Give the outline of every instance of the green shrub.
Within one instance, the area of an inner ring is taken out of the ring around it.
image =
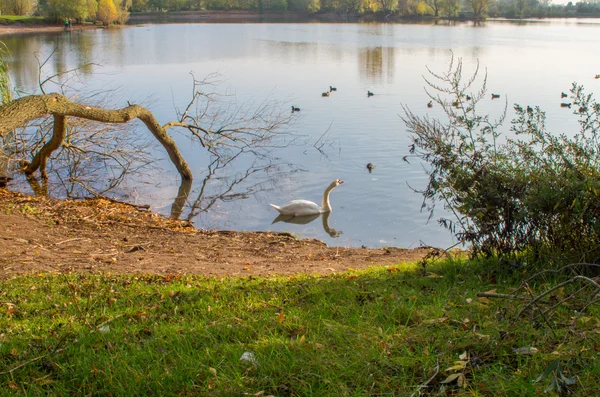
[[[501,136],[499,128],[504,122],[506,111],[497,121],[477,112],[478,102],[488,97],[485,76],[479,89],[473,92],[479,69],[466,82],[462,77],[462,61],[453,59],[448,70],[442,74],[430,73],[432,77],[425,80],[433,93],[428,92],[432,100],[444,109],[447,120],[431,119],[427,116],[417,116],[406,107],[403,119],[412,135],[411,155],[428,163],[428,183],[424,190],[418,191],[424,196],[423,207],[428,209],[432,215],[436,204],[441,202],[453,216],[439,219],[440,224],[452,231],[460,242],[472,246],[474,254],[507,256],[526,251],[563,256],[567,259],[592,260],[599,256],[600,227],[599,223],[600,213],[600,163],[598,159],[598,135],[600,108],[591,95],[586,95],[582,87],[574,83],[571,90],[572,114],[579,119],[580,131],[570,136],[565,134],[557,135],[548,131],[545,124],[545,113],[538,108],[515,106],[516,116],[512,123],[511,136]]]

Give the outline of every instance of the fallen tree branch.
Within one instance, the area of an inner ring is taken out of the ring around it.
[[[530,299],[523,297],[510,294],[491,293],[489,292],[481,292],[477,294],[477,297],[495,298],[500,299],[519,300],[526,301],[530,300]],[[538,303],[551,304],[551,302],[547,301],[541,301]]]
[[[67,117],[76,117],[106,123],[127,123],[135,118],[141,120],[160,143],[164,147],[183,180],[193,180],[192,172],[179,151],[174,140],[168,135],[165,128],[159,124],[154,115],[144,107],[137,105],[131,105],[123,109],[109,110],[79,104],[71,101],[61,94],[34,95],[28,96],[12,101],[0,106],[0,137],[24,125],[30,121],[48,115],[54,116],[54,129],[52,139],[45,144],[25,170],[26,175],[31,175],[39,168],[43,178],[47,179],[46,168],[46,163],[51,153],[62,145],[66,135]]]

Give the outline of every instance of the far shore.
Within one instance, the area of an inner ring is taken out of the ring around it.
[[[0,24],[0,36],[5,35],[37,33],[46,32],[57,32],[64,31],[64,25],[60,24],[32,24],[18,23],[19,22],[11,24]],[[70,31],[79,31],[83,30],[103,28],[102,26],[90,24],[73,24],[69,30]]]
[[[112,26],[109,28],[118,28],[126,26],[157,23],[291,23],[314,22],[336,23],[351,22],[390,22],[413,23],[432,23],[444,25],[470,21],[477,23],[474,19],[460,17],[448,19],[429,16],[413,17],[392,16],[374,13],[358,14],[335,12],[323,12],[312,14],[303,12],[261,13],[256,11],[240,10],[223,11],[219,10],[197,11],[131,13],[127,25]],[[0,36],[23,34],[64,31],[64,24],[36,23],[26,23],[18,21],[6,24],[0,23]],[[89,24],[73,24],[69,31],[76,31],[105,28],[103,25]],[[542,18],[533,18],[521,21],[530,21],[549,20],[566,17],[557,16]],[[493,21],[507,21],[514,22],[520,20],[500,18],[492,18]]]

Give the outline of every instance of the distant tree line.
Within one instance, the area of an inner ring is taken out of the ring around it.
[[[106,24],[126,22],[130,12],[198,11],[207,10],[244,10],[260,12],[303,12],[307,13],[330,12],[359,15],[366,13],[379,13],[387,16],[392,15],[407,17],[429,16],[447,18],[470,18],[501,17],[514,18],[573,17],[600,16],[600,0],[591,0],[563,5],[552,4],[552,0],[1,0],[0,5],[0,14],[19,15],[42,15],[57,21],[71,17],[77,21],[99,20]]]
[[[0,0],[0,15],[18,15],[22,16],[31,15],[41,15],[55,22],[61,22],[68,18],[76,22],[81,23],[85,21],[100,21],[106,25],[114,23],[123,24],[129,19],[129,10],[132,6],[132,0]]]
[[[515,18],[563,16],[600,16],[600,0],[592,0],[564,5],[558,5],[552,4],[552,0],[132,0],[131,12],[191,11],[210,10],[288,11],[313,13],[322,12],[338,12],[359,14],[373,12],[391,13],[403,16],[430,16],[452,18],[461,16],[468,17],[487,17],[485,16]]]

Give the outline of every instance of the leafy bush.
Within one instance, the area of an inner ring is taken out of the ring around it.
[[[448,70],[440,75],[430,71],[431,78],[426,80],[431,100],[444,108],[447,120],[431,119],[427,116],[417,116],[406,107],[403,119],[412,135],[411,154],[429,164],[427,171],[429,178],[426,188],[420,192],[424,197],[423,205],[433,214],[436,203],[442,202],[454,217],[439,219],[440,224],[452,231],[460,242],[472,246],[474,254],[481,253],[488,255],[510,255],[531,249],[536,254],[544,253],[561,254],[570,259],[594,260],[600,252],[598,245],[600,238],[600,169],[598,133],[600,116],[600,105],[575,82],[571,90],[572,113],[579,119],[579,132],[571,136],[564,134],[557,135],[548,131],[545,124],[545,113],[538,108],[515,106],[516,116],[512,123],[510,136],[501,136],[499,129],[505,120],[506,110],[498,121],[477,112],[477,105],[487,94],[485,76],[479,89],[473,92],[479,69],[465,82],[462,76],[462,61],[452,59]]]

